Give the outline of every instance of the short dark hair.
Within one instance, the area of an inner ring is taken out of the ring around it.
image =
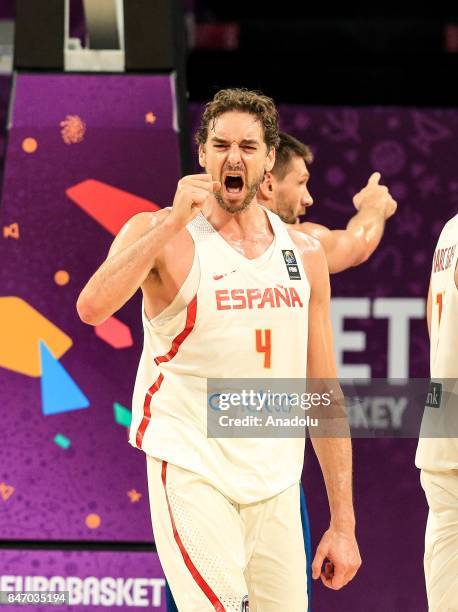
[[[276,154],[275,163],[272,172],[278,179],[282,180],[287,174],[289,164],[294,156],[299,156],[308,164],[312,163],[313,159],[313,153],[309,147],[294,137],[284,132],[279,132],[279,145],[276,150]]]
[[[264,140],[269,150],[272,147],[277,148],[279,144],[279,125],[278,112],[272,99],[259,92],[249,90],[242,88],[234,88],[230,89],[224,89],[217,92],[212,100],[206,104],[201,120],[201,124],[197,132],[195,137],[197,144],[204,144],[207,140],[209,127],[210,123],[215,121],[218,116],[226,112],[233,111],[237,111],[249,113],[257,117],[263,128],[264,134]]]

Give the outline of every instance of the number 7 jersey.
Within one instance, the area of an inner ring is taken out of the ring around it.
[[[303,379],[305,392],[307,365],[308,309],[310,286],[303,267],[299,251],[279,217],[264,208],[274,232],[273,242],[259,258],[248,259],[238,252],[215,230],[201,212],[187,226],[195,245],[194,260],[188,277],[175,299],[160,315],[148,321],[143,306],[144,344],[134,389],[129,443],[147,454],[201,474],[236,503],[249,503],[275,495],[300,480],[303,464],[305,437],[287,438],[239,437],[207,438],[207,398],[207,378],[233,379],[288,378]]]
[[[434,471],[458,470],[458,290],[455,280],[455,274],[458,258],[458,214],[446,223],[439,238],[434,254],[431,272],[431,291],[430,374],[436,390],[434,398],[439,398],[434,402],[429,402],[425,409],[416,456],[416,464],[419,468]]]

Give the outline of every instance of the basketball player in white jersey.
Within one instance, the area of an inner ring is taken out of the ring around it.
[[[130,443],[146,453],[153,530],[159,557],[179,610],[186,612],[211,610],[265,612],[307,610],[306,563],[300,515],[299,492],[305,438],[207,438],[207,378],[262,378],[337,379],[329,314],[330,299],[329,276],[325,257],[317,239],[286,228],[279,217],[257,204],[256,194],[265,173],[273,168],[278,140],[278,114],[271,99],[246,90],[222,90],[207,104],[198,135],[200,164],[207,172],[180,179],[172,207],[153,213],[140,213],[129,220],[113,242],[107,258],[82,290],[76,307],[82,320],[96,326],[118,310],[141,287],[143,295],[144,346],[134,390]],[[349,437],[312,439],[324,477],[330,506],[330,524],[320,542],[313,563],[313,575],[331,589],[340,589],[354,577],[361,563],[356,539],[351,484],[351,445]],[[333,571],[321,571],[326,558],[332,563]]]
[[[443,227],[434,253],[427,304],[427,318],[430,337],[430,364],[431,388],[424,414],[416,456],[416,466],[421,469],[421,483],[427,498],[429,509],[425,538],[424,566],[429,608],[430,612],[458,611],[458,383],[458,214]]]
[[[257,197],[258,201],[280,216],[286,224],[296,224],[294,229],[308,233],[319,240],[326,256],[330,273],[336,273],[361,264],[368,259],[378,246],[384,233],[385,221],[395,213],[397,204],[390,194],[387,187],[379,184],[380,176],[378,172],[373,173],[365,187],[353,197],[353,203],[358,212],[350,219],[345,230],[331,230],[320,224],[308,222],[299,223],[299,217],[305,214],[307,208],[313,204],[313,199],[308,189],[308,182],[310,175],[308,166],[313,160],[313,155],[309,147],[290,135],[280,131],[280,141],[272,171],[266,173],[264,180],[260,186]]]

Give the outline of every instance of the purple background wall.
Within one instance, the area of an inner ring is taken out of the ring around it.
[[[151,541],[143,456],[127,445],[125,430],[113,422],[112,401],[128,406],[141,344],[138,294],[118,315],[132,330],[134,346],[114,351],[77,320],[74,310],[75,298],[89,275],[105,256],[111,236],[64,197],[65,187],[91,176],[163,205],[169,203],[178,173],[177,152],[171,159],[162,154],[162,138],[175,138],[168,123],[164,133],[134,121],[129,112],[122,113],[122,120],[112,114],[113,107],[102,89],[91,99],[73,84],[70,97],[48,96],[42,117],[47,125],[38,125],[37,100],[26,108],[35,109],[29,119],[26,112],[9,137],[11,161],[7,163],[0,219],[2,226],[21,214],[26,221],[23,244],[0,241],[2,264],[2,295],[20,294],[73,337],[74,345],[61,360],[92,402],[88,409],[45,418],[39,410],[39,381],[2,369],[0,373],[4,402],[0,410],[6,443],[0,449],[0,479],[18,486],[7,502],[0,500],[0,538],[112,540]],[[339,228],[352,214],[351,196],[364,185],[371,172],[378,169],[399,202],[399,214],[388,223],[382,246],[367,264],[332,278],[333,296],[424,298],[433,246],[441,225],[457,211],[458,185],[452,165],[457,157],[458,111],[387,108],[335,109],[279,106],[283,128],[311,145],[316,155],[310,186],[316,202],[309,218]],[[320,584],[314,584],[314,611],[333,610],[426,611],[422,571],[422,543],[427,510],[413,463],[415,440],[355,440],[355,499],[359,539],[364,564],[356,580],[340,593],[328,591]],[[374,376],[387,376],[388,321],[367,317],[346,321],[346,329],[364,331],[368,337],[365,351],[344,353],[344,364],[369,363]],[[328,511],[321,474],[309,446],[303,478],[310,512],[314,547],[326,526]],[[69,112],[84,115],[90,106],[97,115],[83,142],[67,147],[62,145],[57,121]],[[427,340],[424,320],[414,320],[410,325],[409,376],[427,376]],[[41,157],[25,157],[19,145],[34,130],[39,137]],[[51,432],[65,428],[72,435],[72,448],[65,451],[52,444]],[[70,285],[56,288],[50,279],[57,266],[72,270]],[[157,104],[152,91],[140,88],[130,90],[131,97],[144,100],[149,112]],[[100,529],[88,530],[83,521],[88,512],[98,512],[103,518]],[[131,504],[125,494],[132,487],[144,494],[139,504]],[[19,428],[13,414],[27,420],[27,427]],[[194,126],[200,106],[189,109]],[[6,80],[0,82],[0,93],[8,88]],[[118,107],[124,108],[124,97],[119,96]]]
[[[8,499],[0,502],[0,539],[21,538],[40,540],[79,540],[152,541],[146,482],[145,454],[127,445],[127,428],[115,422],[113,405],[115,401],[130,410],[131,395],[143,339],[140,324],[140,304],[139,295],[116,315],[131,331],[134,345],[117,350],[96,335],[93,327],[81,323],[74,306],[80,290],[107,254],[114,236],[66,197],[66,189],[91,178],[148,200],[168,204],[179,174],[179,151],[173,124],[173,108],[170,78],[149,76],[126,77],[59,75],[22,75],[17,78],[12,127],[9,131],[0,225],[19,224],[21,238],[0,237],[1,296],[19,296],[71,338],[74,344],[59,361],[89,400],[89,408],[45,416],[41,406],[40,379],[0,367],[0,388],[5,399],[0,408],[4,443],[0,447],[0,481],[16,489]],[[81,142],[64,143],[61,122],[68,115],[82,118],[87,128]],[[68,271],[71,280],[64,286],[57,285],[52,277],[59,268]],[[54,442],[54,436],[60,432],[72,442],[66,451]],[[34,138],[39,146],[33,154],[22,149],[26,138]],[[100,527],[87,527],[86,518],[95,513],[101,520]],[[134,490],[142,495],[138,501],[132,501],[127,492]],[[157,120],[149,124],[144,117],[152,112]],[[19,341],[21,325],[12,320],[9,324],[18,326],[16,333]]]

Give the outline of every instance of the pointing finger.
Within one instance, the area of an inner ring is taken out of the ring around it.
[[[378,172],[374,172],[370,177],[368,183],[371,184],[378,184],[381,177],[381,174]]]

